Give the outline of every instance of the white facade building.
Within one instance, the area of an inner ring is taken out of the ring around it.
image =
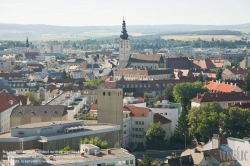
[[[237,161],[236,166],[249,166],[250,164],[250,140],[249,138],[239,139],[230,137],[228,138],[227,139],[228,143],[228,147],[229,147],[231,151],[229,153],[233,154],[233,155]]]
[[[46,52],[49,53],[58,53],[62,54],[63,52],[63,46],[61,45],[55,45],[49,44],[51,45],[47,45],[46,48]]]
[[[11,59],[6,57],[0,57],[0,71],[10,71],[8,72],[12,71]]]
[[[71,72],[73,79],[81,78],[81,71],[80,70],[76,70]]]

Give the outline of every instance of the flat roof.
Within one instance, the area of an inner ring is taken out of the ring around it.
[[[99,130],[107,130],[115,131],[117,127],[117,130],[121,130],[119,125],[108,124],[103,124],[101,123],[97,124],[91,124],[83,125],[85,128],[85,130],[75,131],[76,132],[62,133],[55,133],[48,135],[44,135],[41,137],[47,137],[45,138],[54,137],[56,136],[58,138],[63,139],[62,137],[68,137],[66,138],[73,137],[76,133],[78,137],[80,135],[85,135],[89,133],[87,132],[91,132]],[[2,142],[1,139],[4,138],[17,138],[21,139],[30,138],[28,137],[13,137],[10,132],[5,133],[1,134],[0,135],[0,142]],[[34,140],[38,140],[40,142],[43,140],[37,139],[31,139]],[[87,133],[85,134],[80,134],[82,133]],[[32,125],[31,123],[30,125]],[[108,131],[104,131],[106,132]],[[93,134],[92,132],[91,134]],[[119,129],[118,128],[119,126]],[[11,143],[11,140],[10,141]]]
[[[83,123],[83,120],[71,120],[67,121],[52,121],[46,122],[32,123],[21,125],[14,127],[11,128],[34,128],[45,127],[53,125],[51,124],[56,125],[67,124],[81,122]]]
[[[121,159],[127,158],[131,159],[135,156],[127,152],[127,150],[120,148],[111,148],[111,154],[108,154],[106,149],[101,149],[99,154],[101,154],[99,156],[91,155],[84,153],[84,156],[81,156],[81,154],[79,152],[70,154],[63,154],[47,155],[43,155],[44,163],[40,165],[42,166],[46,166],[57,165],[74,163],[78,162],[76,163],[88,164],[94,161],[100,161],[114,159],[118,159],[123,158]],[[26,159],[26,161],[29,156],[31,159],[32,155],[33,157],[38,155],[41,153],[37,153],[34,148],[34,150],[27,150],[23,151],[23,154],[21,154],[11,153],[10,156],[14,158],[23,158],[27,157]],[[53,160],[49,159],[52,157],[50,156],[53,156]],[[10,165],[7,163],[3,163],[8,165]]]

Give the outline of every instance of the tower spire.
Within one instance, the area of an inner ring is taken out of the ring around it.
[[[29,52],[29,44],[28,37],[26,37],[26,52]]]
[[[121,39],[128,39],[128,33],[127,35],[126,24],[124,19],[124,15],[123,18],[122,30],[120,36]]]

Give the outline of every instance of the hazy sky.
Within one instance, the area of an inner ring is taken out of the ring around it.
[[[250,23],[250,0],[0,0],[0,23],[36,24],[62,25],[73,26],[98,25],[120,25],[124,16],[128,25],[149,25],[172,24],[211,24],[215,25],[236,24]]]

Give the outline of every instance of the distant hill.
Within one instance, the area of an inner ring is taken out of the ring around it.
[[[119,34],[121,30],[121,25],[113,26],[81,26],[77,27],[71,26],[57,26],[38,24],[27,25],[15,24],[10,24],[0,23],[0,39],[17,38],[24,38],[27,36],[40,37],[46,35],[65,36],[70,35],[75,36],[79,35],[80,36],[86,36],[90,37],[93,36],[97,37],[100,35],[105,35],[107,36],[111,34]],[[232,25],[187,25],[183,24],[177,25],[127,25],[128,34],[129,33],[152,34],[163,34],[188,31],[192,31],[215,30],[233,30],[250,29],[250,23],[246,24]]]

